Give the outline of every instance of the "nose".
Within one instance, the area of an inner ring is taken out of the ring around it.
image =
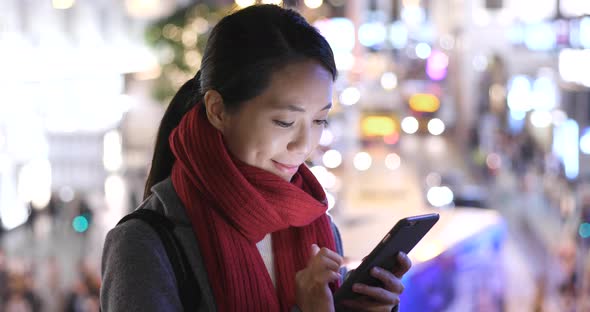
[[[303,155],[307,155],[310,151],[312,138],[311,137],[312,133],[311,129],[307,126],[301,126],[294,134],[287,146],[288,151]]]

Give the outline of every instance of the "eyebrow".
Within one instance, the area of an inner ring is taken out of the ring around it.
[[[280,106],[276,106],[275,108],[279,109],[283,109],[291,111],[302,112],[306,112],[304,111],[306,110],[301,107],[295,105],[289,104],[290,105]],[[332,108],[332,103],[328,103],[326,106],[321,109],[321,111],[327,110],[331,108]]]

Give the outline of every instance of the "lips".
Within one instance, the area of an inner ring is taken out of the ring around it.
[[[299,165],[295,165],[285,164],[272,160],[273,164],[276,168],[282,172],[287,174],[291,174],[291,175],[296,173],[299,167]]]

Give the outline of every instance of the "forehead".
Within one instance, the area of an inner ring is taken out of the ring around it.
[[[332,101],[332,75],[322,66],[316,62],[312,61],[306,61],[298,63],[291,64],[275,72],[271,76],[271,80],[267,88],[258,96],[254,98],[259,106],[294,105],[302,107],[313,106],[317,105],[322,108]]]

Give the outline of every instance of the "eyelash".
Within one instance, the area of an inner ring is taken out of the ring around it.
[[[277,120],[273,120],[274,123],[280,127],[285,128],[287,128],[293,125],[294,123],[295,122],[290,122],[290,123]]]
[[[329,126],[329,124],[328,120],[324,119],[322,120],[315,120],[316,123],[320,125],[324,125],[322,126],[327,127]]]
[[[274,123],[280,127],[284,128],[288,128],[294,124],[294,122],[285,122],[277,120],[273,120]],[[324,120],[314,120],[315,123],[322,126],[327,127],[329,124],[328,120],[322,119]]]

